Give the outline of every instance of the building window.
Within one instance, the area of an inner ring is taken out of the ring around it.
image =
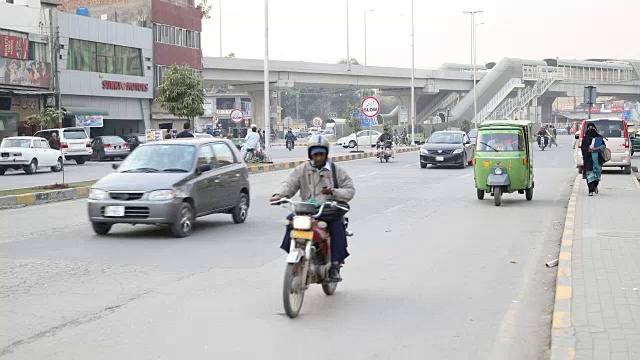
[[[121,46],[74,39],[69,39],[69,52],[67,62],[67,69],[74,70],[86,71],[138,76],[142,76],[142,58],[140,49]]]
[[[201,49],[201,36],[200,32],[185,29],[161,24],[153,24],[154,34],[154,38],[156,42],[165,43],[165,44],[181,46],[198,49]]]
[[[29,60],[48,62],[49,57],[48,56],[47,48],[47,44],[30,41],[29,44]]]

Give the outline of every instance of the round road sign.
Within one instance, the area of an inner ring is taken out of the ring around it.
[[[230,120],[235,123],[241,123],[244,118],[244,113],[239,109],[235,109],[231,111],[230,116]]]
[[[323,121],[321,117],[317,116],[313,118],[312,121],[313,126],[317,127],[321,127],[323,125]]]
[[[361,106],[362,110],[361,110],[364,115],[368,117],[374,117],[378,115],[380,111],[380,103],[375,97],[371,96],[365,98],[362,102]]]

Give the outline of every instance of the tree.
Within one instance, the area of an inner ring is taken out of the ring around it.
[[[350,63],[353,65],[360,65],[360,63],[355,58],[351,58]],[[347,64],[347,60],[345,57],[338,62],[338,64]]]
[[[234,58],[236,57],[234,52],[229,53],[226,57],[225,55],[225,58]]]
[[[357,105],[351,105],[351,104],[347,106],[346,113],[345,124],[350,128],[357,134],[362,128],[362,122],[361,117],[357,116],[353,116],[360,111]],[[359,150],[358,146],[357,135],[356,137],[356,142],[357,150]]]
[[[468,133],[471,129],[471,125],[470,121],[467,120],[463,120],[461,125],[460,130],[466,133]]]
[[[202,18],[207,19],[208,19],[211,17],[211,13],[212,5],[210,5],[208,4],[208,0],[201,0],[198,5],[198,6],[200,9],[202,14]]]
[[[194,74],[191,68],[187,66],[180,66],[172,65],[164,80],[158,89],[158,94],[155,100],[159,104],[170,113],[175,116],[191,120],[196,116],[200,116],[204,114],[204,106],[205,92],[202,83],[202,78]]]
[[[57,128],[62,112],[57,110],[53,108],[44,108],[36,113],[27,117],[27,123],[30,125],[34,125],[39,127],[42,129],[46,129]]]

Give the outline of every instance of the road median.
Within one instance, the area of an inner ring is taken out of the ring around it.
[[[57,184],[32,188],[19,189],[0,191],[0,209],[4,209],[34,205],[38,205],[55,202],[79,199],[88,197],[90,187],[98,180],[93,180],[79,183],[72,183],[64,185]],[[249,166],[250,173],[260,173],[290,169],[294,168],[308,160],[297,160],[299,161],[279,162],[271,164],[258,164]],[[330,158],[336,162],[341,162],[376,157],[375,151],[365,152],[334,156]],[[398,148],[397,153],[404,153],[419,150],[419,147]]]

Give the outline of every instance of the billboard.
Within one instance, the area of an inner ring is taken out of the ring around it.
[[[103,116],[87,115],[77,115],[75,116],[76,120],[76,127],[103,127]]]
[[[26,60],[18,60],[14,59],[0,58],[0,84],[7,85],[25,86],[46,88],[50,88],[51,78],[51,64],[40,61]]]
[[[28,52],[29,42],[28,38],[25,38],[7,35],[0,35],[0,56],[7,58],[26,60],[28,59]]]

